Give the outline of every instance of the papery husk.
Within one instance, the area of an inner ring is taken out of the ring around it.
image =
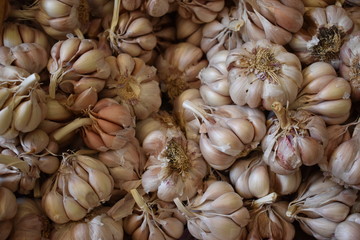
[[[232,165],[238,157],[242,157],[247,155],[251,151],[257,147],[266,132],[265,117],[263,113],[257,109],[253,109],[246,106],[228,105],[224,105],[216,107],[210,107],[205,105],[197,106],[187,99],[183,104],[183,106],[194,113],[197,117],[201,119],[200,131],[200,138],[199,145],[204,158],[213,169],[222,170],[226,169]]]
[[[36,12],[35,17],[37,21],[42,27],[45,32],[53,38],[59,40],[66,39],[68,33],[77,34],[79,37],[83,37],[83,34],[87,29],[89,25],[90,11],[89,5],[87,1],[83,0],[69,0],[65,2],[58,0],[40,0],[38,3],[38,8]]]
[[[118,57],[108,57],[107,60],[111,66],[112,70],[111,78],[106,83],[105,89],[101,92],[101,96],[112,98],[124,104],[129,105],[129,107],[138,120],[143,120],[153,113],[159,111],[161,104],[161,97],[158,79],[156,75],[156,68],[145,64],[143,60],[139,58],[132,58],[129,54],[118,54]]]
[[[299,188],[297,197],[289,205],[286,214],[289,217],[299,221],[301,228],[307,233],[318,239],[327,239],[333,236],[336,226],[346,218],[350,211],[350,207],[354,204],[357,197],[357,191],[352,189],[347,189],[332,181],[328,178],[324,178],[321,172],[316,172],[309,177]]]
[[[300,30],[303,24],[304,5],[302,1],[284,1],[270,0],[272,1],[264,0],[259,1],[247,0],[242,2],[244,11],[242,16],[244,23],[244,25],[241,30],[243,38],[245,42],[252,40],[256,41],[262,39],[267,39],[274,43],[281,45],[287,44],[291,39],[293,34]]]
[[[328,141],[328,134],[324,120],[320,117],[302,110],[294,111],[288,110],[281,106],[281,104],[276,101],[273,105],[276,116],[270,117],[267,121],[267,125],[268,129],[266,134],[261,143],[262,149],[264,152],[263,159],[268,166],[269,164],[270,170],[278,174],[286,175],[295,173],[302,165],[311,166],[322,162],[323,158]]]
[[[64,156],[59,169],[56,173],[46,180],[42,187],[42,206],[46,214],[53,222],[61,224],[71,221],[77,221],[83,219],[89,211],[109,200],[114,187],[114,181],[107,167],[99,160],[89,156],[77,154],[73,154],[71,155],[64,155]]]
[[[200,151],[198,144],[192,140],[187,140],[179,128],[162,128],[164,129],[155,130],[149,133],[145,138],[142,144],[144,151],[148,158],[142,178],[142,185],[146,193],[152,192],[156,192],[159,199],[169,202],[178,197],[183,200],[193,197],[201,186],[202,180],[206,175],[208,171],[206,163],[202,157]]]
[[[191,235],[198,239],[220,239],[224,238],[229,239],[245,239],[246,235],[246,231],[245,227],[248,223],[250,219],[249,212],[243,205],[242,198],[237,194],[229,183],[222,181],[211,181],[201,194],[199,194],[194,198],[188,201],[185,206],[177,197],[174,201],[178,208],[185,216],[187,220],[187,226]]]
[[[351,86],[344,78],[338,77],[334,68],[330,64],[323,62],[316,62],[313,63],[303,70],[303,83],[295,101],[288,107],[291,109],[305,110],[322,117],[327,124],[340,124],[345,122],[350,115],[351,103],[350,95],[351,93]]]
[[[180,42],[182,43],[175,44],[168,47],[162,55],[158,57],[156,64],[160,81],[161,91],[166,92],[170,99],[172,101],[184,91],[190,88],[200,88],[200,82],[197,77],[200,70],[208,65],[208,61],[203,58],[203,53],[201,49],[190,43],[186,42]]]
[[[90,213],[81,221],[76,222],[72,222],[65,224],[56,224],[50,235],[50,239],[54,240],[61,239],[78,239],[80,238],[86,240],[108,239],[121,240],[124,238],[123,223],[122,219],[116,221],[106,214],[108,207],[99,207]]]
[[[360,32],[357,32],[349,37],[349,38],[342,46],[340,50],[340,58],[341,62],[339,67],[340,75],[350,83],[351,87],[351,97],[352,101],[356,102],[360,101],[360,46],[359,48],[360,42]]]
[[[178,13],[181,17],[190,19],[195,23],[201,24],[202,23],[207,23],[213,21],[217,16],[219,12],[223,9],[225,5],[225,1],[223,0],[208,0],[206,1],[201,1],[203,2],[195,1],[178,1]]]
[[[271,104],[275,101],[279,101],[283,106],[294,101],[300,89],[303,79],[301,72],[301,65],[299,59],[293,54],[288,52],[285,48],[280,45],[272,43],[265,39],[254,42],[254,41],[244,43],[241,47],[230,51],[226,61],[226,65],[229,72],[228,77],[230,83],[229,90],[230,96],[235,104],[242,106],[246,104],[252,108],[260,107],[271,111]]]
[[[331,63],[336,69],[339,67],[339,52],[345,38],[353,30],[353,22],[342,7],[334,5],[330,5],[324,8],[318,7],[308,9],[304,15],[305,24],[303,25],[301,30],[295,33],[289,44],[293,51],[299,58],[302,63],[306,65],[319,61]]]

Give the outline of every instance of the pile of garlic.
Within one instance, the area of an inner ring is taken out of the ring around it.
[[[186,239],[274,239],[278,240],[305,239],[353,240],[360,232],[360,120],[360,2],[355,0],[31,0],[22,1],[5,0],[0,2],[0,239],[120,239],[151,240]]]

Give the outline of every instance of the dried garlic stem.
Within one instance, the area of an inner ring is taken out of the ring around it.
[[[115,0],[114,3],[113,14],[110,28],[109,32],[110,44],[113,49],[117,49],[117,46],[115,38],[114,40],[115,34],[115,29],[118,23],[119,19],[120,12],[121,0]]]
[[[59,142],[60,141],[66,136],[73,131],[79,128],[84,126],[91,125],[93,122],[94,121],[90,118],[77,118],[70,123],[63,127],[55,131],[52,135],[52,136],[54,140]]]
[[[151,210],[150,209],[145,202],[143,198],[136,189],[132,189],[131,191],[130,189],[130,192],[132,195],[134,199],[137,204],[143,211],[148,213],[151,214]]]
[[[23,172],[29,172],[29,164],[27,162],[20,160],[16,157],[7,155],[0,154],[0,162],[1,164],[5,164],[7,166],[13,166],[19,169]]]
[[[75,34],[80,40],[84,40],[85,39],[83,34],[81,30],[78,28],[77,27],[74,31]]]
[[[298,206],[296,205],[289,205],[288,210],[286,212],[286,216],[291,218],[296,217]]]
[[[182,203],[179,198],[176,198],[173,200],[178,209],[188,217],[196,217],[196,214],[189,211]]]
[[[33,73],[22,81],[21,84],[17,87],[16,92],[17,95],[24,95],[29,89],[31,87],[37,82],[40,80],[40,76],[36,73]]]
[[[254,208],[259,208],[263,205],[265,204],[269,204],[275,202],[278,196],[274,191],[273,193],[271,193],[267,195],[252,202],[251,206]]]
[[[278,119],[280,123],[280,127],[283,129],[285,129],[289,126],[290,122],[288,118],[286,109],[283,107],[281,103],[276,101],[272,105],[273,112],[276,114],[277,118]]]
[[[215,120],[210,116],[209,115],[206,111],[202,109],[195,104],[189,100],[185,100],[182,105],[185,108],[189,110],[195,114],[195,115],[199,117],[203,120],[208,121],[212,123],[215,123]]]

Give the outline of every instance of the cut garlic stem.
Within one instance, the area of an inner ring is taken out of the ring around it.
[[[281,103],[276,101],[272,105],[272,109],[274,113],[275,113],[278,120],[279,120],[281,129],[286,129],[289,125],[290,124],[289,121],[286,110],[282,105]]]
[[[182,203],[179,198],[176,198],[173,200],[178,209],[188,217],[196,217],[196,214],[192,212],[189,211]]]
[[[274,203],[276,200],[278,196],[274,191],[273,193],[271,193],[267,195],[252,202],[251,206],[254,208],[260,208],[262,205],[267,204]]]
[[[75,130],[79,128],[84,126],[91,125],[93,122],[94,121],[90,118],[77,118],[70,123],[63,127],[55,131],[52,135],[53,139],[58,142],[59,142],[70,133]]]
[[[296,205],[289,205],[288,210],[286,212],[286,216],[290,218],[292,218],[296,217],[295,214],[296,216],[298,206]]]
[[[148,213],[151,214],[151,211],[147,205],[142,197],[136,189],[132,189],[131,191],[130,189],[130,192],[132,195],[134,199],[137,204],[143,211]]]
[[[19,95],[24,95],[34,84],[40,80],[40,76],[36,73],[33,73],[23,80],[19,86],[17,87],[16,94]]]

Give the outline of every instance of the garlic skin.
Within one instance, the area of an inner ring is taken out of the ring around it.
[[[82,221],[72,222],[65,224],[56,224],[50,235],[50,240],[55,240],[78,239],[91,240],[106,239],[121,240],[124,238],[123,221],[121,220],[115,221],[114,219],[107,215],[106,211],[108,210],[108,207],[101,207],[96,209],[85,217]]]
[[[283,106],[295,100],[303,80],[301,72],[301,65],[299,60],[294,54],[290,53],[283,47],[277,44],[274,44],[267,40],[263,39],[255,42],[246,42],[239,48],[230,51],[226,61],[226,65],[229,72],[228,77],[230,82],[229,89],[230,96],[234,103],[241,106],[246,105],[252,108],[256,108],[261,107],[267,110],[271,110],[271,104],[275,101],[279,101]]]
[[[349,37],[349,38],[342,46],[340,50],[340,58],[341,62],[339,67],[340,75],[350,83],[351,87],[351,99],[355,102],[360,101],[360,32],[357,32]]]
[[[360,232],[360,213],[353,213],[348,216],[344,221],[338,224],[335,230],[334,236],[334,240],[339,240],[341,239],[346,240],[355,239],[359,236]]]
[[[311,112],[323,118],[327,124],[340,124],[346,121],[350,115],[351,103],[350,95],[351,93],[351,86],[345,79],[338,77],[336,71],[329,63],[321,62],[314,62],[303,70],[303,83],[296,99],[289,107],[289,109],[304,110]]]
[[[179,128],[165,128],[150,132],[145,138],[142,144],[145,153],[148,158],[145,166],[145,170],[142,176],[142,185],[146,193],[155,192],[160,200],[170,202],[177,197],[183,200],[189,199],[195,195],[197,191],[201,186],[202,180],[206,175],[208,171],[206,163],[202,157],[197,143],[191,140],[187,140]]]
[[[0,38],[0,46],[4,46],[9,47],[9,48],[14,47],[23,43],[36,43],[40,45],[45,49],[48,51],[50,49],[50,45],[48,39],[48,38],[45,33],[37,29],[24,24],[7,22],[8,23],[5,23],[3,27],[3,31]]]
[[[230,184],[224,181],[211,181],[207,183],[207,187],[202,194],[198,194],[194,198],[189,200],[185,207],[178,197],[174,201],[179,210],[185,215],[188,229],[191,235],[197,239],[228,239],[230,240],[245,239],[246,233],[245,227],[249,222],[250,219],[249,212],[243,204],[242,198],[236,193]]]
[[[359,131],[360,125],[357,124],[352,136],[349,140],[343,142],[335,149],[327,160],[323,169],[332,179],[334,181],[338,183],[347,187],[351,187],[356,189],[360,189],[360,176],[359,171],[357,171],[360,161],[360,153],[359,149],[360,143],[360,135]]]
[[[146,63],[151,59],[153,50],[157,44],[157,40],[155,35],[153,32],[153,27],[150,20],[142,11],[136,10],[137,11],[125,12],[119,12],[119,16],[116,17],[117,21],[113,19],[111,22],[111,15],[104,18],[103,25],[103,29],[109,29],[109,37],[111,49],[118,54],[122,53],[126,53],[133,57],[137,57],[143,59]]]
[[[255,41],[262,39],[266,39],[274,43],[281,45],[285,45],[292,39],[292,35],[300,30],[304,21],[303,19],[304,7],[303,1],[294,1],[262,0],[256,1],[246,0],[241,3],[244,9],[242,18],[244,22],[244,25],[242,29],[242,35],[245,42],[252,40]]]
[[[179,0],[181,1],[177,1],[178,5],[178,9],[177,11],[180,16],[184,18],[188,18],[195,23],[199,24],[203,23],[207,23],[213,21],[217,16],[219,12],[223,9],[225,5],[225,1],[223,0],[213,0],[199,1],[193,0],[189,1]]]
[[[61,224],[71,221],[77,221],[82,219],[94,208],[107,201],[110,197],[114,187],[114,181],[107,168],[100,160],[84,155],[74,154],[72,155],[64,156],[59,169],[52,177],[48,178],[42,187],[42,191],[43,195],[42,200],[42,206],[46,214],[53,222]]]
[[[229,90],[230,83],[228,79],[228,71],[226,67],[226,59],[230,52],[226,50],[222,50],[213,54],[211,58],[209,58],[209,65],[205,68],[200,71],[198,76],[201,82],[200,93],[202,98],[207,105],[212,106],[218,106],[231,104],[232,102],[230,95]]]
[[[85,31],[86,31],[89,24],[90,11],[88,1],[84,0],[69,0],[65,1],[61,0],[39,0],[39,9],[36,13],[35,17],[42,27],[45,32],[50,36],[55,39],[60,40],[66,39],[66,35],[69,33],[76,33],[80,38]]]
[[[22,43],[12,47],[0,46],[0,64],[4,66],[9,66],[13,65],[24,69],[30,73],[39,73],[46,67],[48,59],[48,54],[46,49],[40,45],[36,43]]]
[[[45,215],[41,207],[40,203],[37,199],[35,200],[28,198],[17,198],[16,201],[18,208],[17,213],[13,220],[14,226],[16,226],[12,232],[9,238],[10,240],[21,239],[39,239],[48,238],[49,231],[50,227],[50,221]]]
[[[326,7],[330,5],[334,5],[337,1],[338,0],[302,0],[304,4],[305,7],[322,7],[322,8]]]
[[[328,138],[326,125],[323,119],[317,116],[303,110],[291,111],[286,110],[278,101],[273,104],[273,110],[276,115],[267,120],[267,132],[261,143],[262,150],[264,151],[263,160],[270,168],[270,170],[278,174],[286,175],[295,173],[302,165],[311,166],[320,163],[323,159],[325,148],[328,143]]]
[[[200,132],[200,139],[199,143],[201,152],[204,158],[209,165],[215,169],[220,170],[224,170],[228,168],[234,163],[237,158],[245,156],[251,151],[257,147],[264,136],[266,132],[265,117],[264,113],[257,109],[253,109],[246,106],[229,105],[225,105],[217,107],[210,107],[205,105],[201,106],[197,106],[187,99],[183,104],[183,106],[194,113],[198,117],[201,119]],[[208,109],[209,113],[205,111]]]
[[[201,48],[209,59],[215,54],[220,51],[225,50],[231,50],[241,46],[243,42],[240,32],[241,28],[244,24],[244,22],[241,17],[241,14],[243,10],[241,3],[235,7],[229,8],[225,7],[218,15],[217,19],[211,22],[204,25],[203,30],[203,35],[201,41]]]
[[[73,37],[63,41],[59,41],[55,44],[53,46],[51,50],[51,57],[48,62],[47,68],[50,74],[49,94],[51,98],[55,98],[58,88],[68,94],[74,93],[79,94],[91,87],[92,87],[98,92],[104,88],[105,82],[111,74],[111,70],[110,66],[105,59],[108,55],[108,52],[100,48],[97,41],[90,39],[81,39]]]
[[[302,63],[306,65],[316,62],[327,62],[333,65],[337,70],[339,63],[338,56],[345,36],[351,32],[353,28],[353,22],[342,7],[334,5],[330,5],[325,8],[312,8],[305,12],[304,17],[305,23],[301,30],[294,34],[292,39],[289,44],[293,51],[299,58]]]
[[[255,152],[244,158],[238,160],[231,166],[229,174],[230,180],[236,191],[240,196],[246,199],[263,197],[275,191],[278,195],[287,195],[296,192],[301,182],[301,172],[300,170],[291,175],[280,175],[270,171],[267,165],[262,160],[262,152]]]
[[[190,43],[186,42],[180,42],[182,43],[175,44],[168,47],[162,55],[158,57],[155,65],[158,71],[158,75],[160,80],[161,91],[166,92],[170,99],[172,100],[178,96],[187,89],[192,88],[199,88],[201,83],[197,77],[201,69],[208,65],[208,60],[203,59],[204,55],[201,49]]]
[[[286,214],[289,217],[299,222],[302,229],[308,234],[313,236],[317,239],[330,239],[333,235],[338,224],[339,223],[345,220],[349,213],[351,206],[354,204],[357,197],[357,191],[352,189],[347,189],[332,181],[328,178],[324,178],[320,172],[309,175],[308,179],[300,185],[297,197],[289,205]]]
[[[111,56],[107,58],[107,62],[110,64],[112,69],[111,78],[107,80],[105,88],[101,93],[101,97],[105,97],[112,98],[124,104],[128,105],[136,117],[137,120],[143,120],[153,113],[158,111],[162,103],[160,89],[157,76],[156,75],[156,68],[145,64],[143,60],[139,58],[134,58],[127,54],[120,54],[116,57]]]

